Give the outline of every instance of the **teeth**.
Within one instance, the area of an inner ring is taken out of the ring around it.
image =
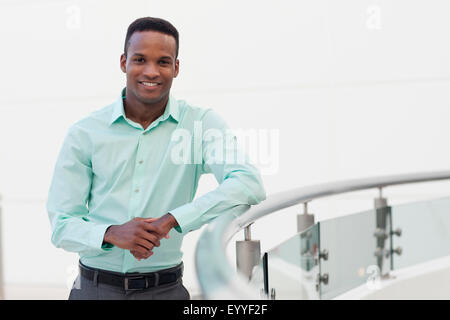
[[[146,86],[151,86],[149,87],[154,86],[158,85],[158,83],[145,82],[141,82],[142,84]]]

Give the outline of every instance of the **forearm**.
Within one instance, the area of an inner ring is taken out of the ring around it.
[[[100,224],[89,221],[86,221],[79,217],[70,216],[62,214],[60,214],[52,220],[52,233],[51,242],[57,247],[72,252],[77,252],[77,253],[90,251],[93,254],[97,253],[99,254],[107,250],[110,246],[104,244],[103,241],[106,229],[111,225],[105,224]]]
[[[231,175],[230,177],[222,182],[216,189],[208,193],[189,203],[170,211],[174,216],[180,225],[177,231],[186,232],[197,229],[204,224],[209,222],[218,216],[240,206],[247,207],[257,204],[264,200],[266,196],[263,186],[257,178],[248,179]],[[243,209],[237,209],[241,214]]]

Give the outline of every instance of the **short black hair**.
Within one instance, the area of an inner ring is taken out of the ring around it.
[[[136,20],[129,25],[125,39],[124,52],[125,58],[127,55],[127,50],[129,46],[129,40],[133,33],[143,31],[156,31],[173,36],[176,42],[176,58],[178,57],[179,41],[179,34],[176,28],[169,22],[165,20],[160,18],[150,17],[144,17]]]

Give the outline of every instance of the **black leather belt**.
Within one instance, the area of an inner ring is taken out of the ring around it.
[[[127,273],[123,274],[115,273],[99,269],[88,267],[84,265],[80,262],[79,264],[81,277],[82,276],[89,280],[94,281],[97,276],[96,283],[100,283],[121,287],[125,290],[143,290],[165,284],[176,282],[183,275],[183,263],[175,267],[151,273]]]

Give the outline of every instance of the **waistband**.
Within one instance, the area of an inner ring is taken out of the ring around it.
[[[184,266],[182,261],[178,266],[158,271],[147,273],[121,273],[89,267],[85,265],[79,262],[80,275],[87,279],[95,282],[96,283],[101,283],[123,288],[125,290],[143,290],[154,287],[175,282],[182,277]]]

